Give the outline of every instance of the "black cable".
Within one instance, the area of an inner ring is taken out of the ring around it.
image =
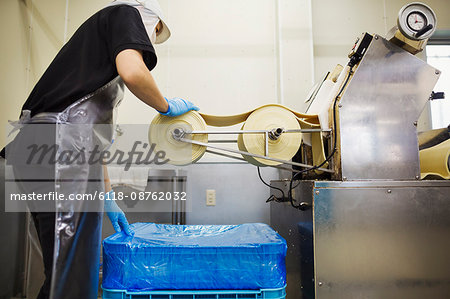
[[[260,167],[258,165],[257,168],[258,175],[263,184],[264,184],[270,188],[277,190],[278,190],[282,193],[282,197],[281,201],[282,201],[286,198],[285,195],[284,191],[280,188],[272,186],[264,181],[264,180],[261,175],[260,171]]]
[[[348,75],[343,85],[334,100],[333,107],[333,124],[334,128],[333,141],[333,149],[329,156],[320,164],[306,169],[301,170],[294,175],[290,181],[288,196],[290,202],[293,207],[299,209],[301,205],[295,205],[293,201],[292,194],[292,190],[300,184],[299,182],[294,188],[293,186],[293,182],[299,174],[314,170],[319,168],[329,161],[335,153],[337,149],[337,138],[336,129],[337,125],[336,116],[336,105],[338,100],[346,86],[350,78],[353,73],[353,65],[351,65]]]

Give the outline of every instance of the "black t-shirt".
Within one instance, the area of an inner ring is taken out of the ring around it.
[[[118,53],[126,49],[142,50],[145,63],[150,71],[155,67],[157,60],[155,51],[150,41],[139,13],[136,8],[126,5],[118,5],[102,9],[84,22],[59,52],[51,63],[34,88],[21,110],[31,110],[31,116],[41,112],[60,112],[80,98],[96,90],[115,78],[118,74],[116,69],[115,60]]]

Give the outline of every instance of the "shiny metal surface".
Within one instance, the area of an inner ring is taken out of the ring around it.
[[[312,210],[302,211],[293,208],[289,202],[279,203],[275,202],[271,202],[270,209],[270,224],[282,237],[286,239],[288,247],[286,259],[287,279],[287,285],[286,289],[287,295],[287,299],[314,298],[314,270],[313,247],[313,233]],[[302,181],[295,190],[294,193],[302,196],[301,200],[310,204],[312,204],[313,181]],[[283,189],[286,193],[290,183],[286,181],[272,181],[270,185]],[[271,189],[271,194],[280,197],[279,191]]]
[[[280,159],[256,154],[239,150],[232,149],[219,146],[213,145],[207,143],[194,140],[185,138],[176,138],[176,140],[188,143],[199,145],[206,147],[233,153],[259,158],[291,165],[307,168],[313,168],[314,166],[301,163],[293,162]],[[321,170],[321,171],[330,173],[334,173],[334,171],[326,168],[317,168],[317,170]],[[265,151],[267,152],[268,150],[267,145],[267,141],[266,143],[266,147]],[[233,155],[228,157],[233,158]],[[267,136],[266,141],[268,138]]]
[[[379,188],[390,187],[394,188],[415,187],[419,187],[419,186],[423,188],[428,187],[432,187],[434,188],[439,187],[448,188],[450,185],[450,181],[446,180],[440,180],[402,181],[380,181],[346,181],[345,182],[339,181],[315,181],[315,188],[319,189],[322,188]],[[450,194],[446,197],[450,200]]]
[[[270,223],[286,240],[288,245],[287,260],[287,299],[317,299],[402,298],[449,298],[450,290],[450,213],[450,181],[301,181],[294,191],[294,198],[298,201],[313,202],[313,209],[305,211],[296,210],[287,202],[282,203],[272,202],[270,208]],[[287,192],[289,181],[271,181],[271,185],[280,188]],[[271,194],[279,197],[279,191],[272,189]]]
[[[417,134],[415,125],[439,77],[439,72],[421,60],[389,42],[381,37],[375,36],[341,99],[339,113],[340,139],[342,174],[347,180],[414,180],[416,176],[420,176]]]
[[[378,182],[351,182],[317,182],[314,192],[314,229],[315,279],[316,298],[347,298],[450,298],[450,181],[423,181],[401,182]]]

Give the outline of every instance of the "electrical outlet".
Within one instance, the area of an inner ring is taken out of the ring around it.
[[[209,206],[215,206],[216,204],[216,191],[213,189],[207,189],[206,192],[206,205]]]

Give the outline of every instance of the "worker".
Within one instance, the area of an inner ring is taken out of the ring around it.
[[[6,155],[7,164],[12,164],[21,191],[25,193],[47,193],[55,190],[66,195],[102,191],[106,193],[105,199],[113,197],[108,183],[104,186],[105,167],[84,163],[68,165],[56,159],[55,165],[29,162],[25,162],[23,156],[30,145],[57,144],[58,153],[89,148],[93,145],[86,136],[94,136],[111,142],[112,136],[111,130],[99,130],[94,125],[112,125],[115,109],[121,101],[124,85],[142,101],[164,115],[177,116],[198,108],[192,103],[180,98],[165,99],[150,72],[155,66],[158,60],[153,46],[169,39],[170,33],[157,0],[126,0],[113,2],[86,20],[57,54],[33,89],[22,108],[21,119],[14,124],[20,131],[12,142],[7,146]],[[129,236],[133,233],[123,212],[112,199],[92,203],[68,201],[55,203],[31,203],[30,208],[41,246],[45,272],[45,280],[37,299],[97,298],[102,215],[103,206],[116,231],[122,231]],[[72,125],[85,125],[75,129]],[[39,178],[39,183],[29,183]]]

